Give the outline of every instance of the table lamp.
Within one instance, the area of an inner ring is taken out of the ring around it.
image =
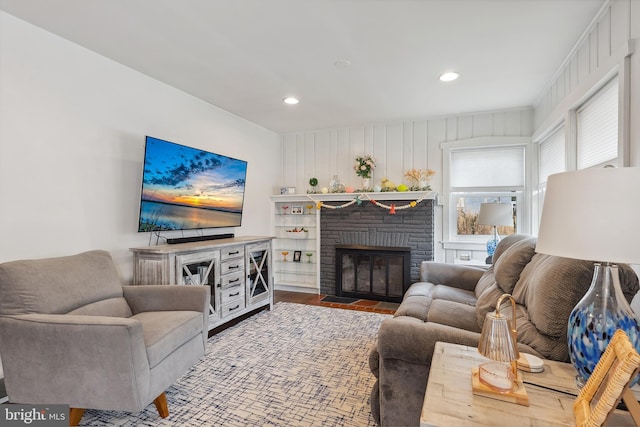
[[[487,255],[488,253],[487,263],[489,263],[494,253],[500,238],[497,231],[497,226],[513,226],[513,209],[511,203],[482,203],[479,210],[478,223],[481,225],[488,225],[493,226],[493,236],[487,243]]]
[[[568,323],[568,343],[571,362],[578,372],[576,379],[580,388],[591,374],[616,330],[623,329],[636,349],[639,349],[639,322],[622,293],[617,266],[611,263],[640,263],[640,229],[638,216],[640,212],[640,168],[614,168],[606,167],[554,174],[548,178],[547,186],[536,248],[537,252],[556,256],[596,262],[592,282],[587,292],[571,312]]]
[[[480,354],[494,361],[481,364],[479,367],[472,368],[472,388],[474,393],[497,399],[509,401],[523,405],[528,406],[528,397],[522,381],[518,376],[517,363],[519,356],[517,345],[516,312],[515,299],[509,294],[504,294],[498,299],[495,312],[487,312],[483,326],[478,347]],[[512,313],[511,321],[499,312],[504,299],[509,299],[511,303]]]

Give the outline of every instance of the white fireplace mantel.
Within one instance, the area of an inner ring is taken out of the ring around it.
[[[344,193],[333,193],[321,194],[323,193],[309,194],[277,195],[270,196],[273,202],[295,202],[312,201],[316,202],[345,201],[352,201],[358,194],[363,201],[374,199],[379,201],[388,200],[415,200],[436,199],[439,193],[426,191],[407,191],[403,192],[396,191],[388,192]]]

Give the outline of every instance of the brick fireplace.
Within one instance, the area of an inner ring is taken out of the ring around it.
[[[360,205],[353,205],[340,209],[323,209],[320,221],[320,238],[321,254],[320,277],[320,293],[330,295],[336,295],[336,246],[347,245],[358,245],[370,247],[402,247],[410,250],[410,282],[418,281],[421,261],[433,260],[434,248],[434,199],[425,199],[412,208],[397,210],[395,214],[390,214],[388,210],[365,201]],[[412,200],[394,200],[396,206],[408,205]]]

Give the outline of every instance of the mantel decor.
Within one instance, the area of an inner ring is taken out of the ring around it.
[[[368,193],[357,193],[353,199],[340,205],[334,205],[326,204],[325,202],[314,199],[311,195],[307,195],[308,199],[313,201],[316,205],[316,209],[319,210],[322,208],[333,209],[342,209],[351,206],[355,204],[359,206],[364,202],[367,201],[378,207],[389,210],[389,214],[396,214],[396,210],[402,210],[412,208],[424,200],[432,198],[428,193],[423,196],[404,205],[397,206],[396,204],[392,203],[388,205],[380,202],[371,197]]]
[[[372,173],[375,168],[375,160],[372,156],[367,154],[368,155],[360,156],[356,157],[355,162],[354,169],[356,173],[359,177],[363,178],[363,182],[362,186],[364,190],[371,190],[371,181]]]

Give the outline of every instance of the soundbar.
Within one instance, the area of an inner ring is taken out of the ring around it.
[[[233,238],[235,234],[231,233],[226,234],[208,235],[195,236],[174,238],[167,238],[167,244],[175,244],[193,242],[202,241],[215,240],[229,238]]]

